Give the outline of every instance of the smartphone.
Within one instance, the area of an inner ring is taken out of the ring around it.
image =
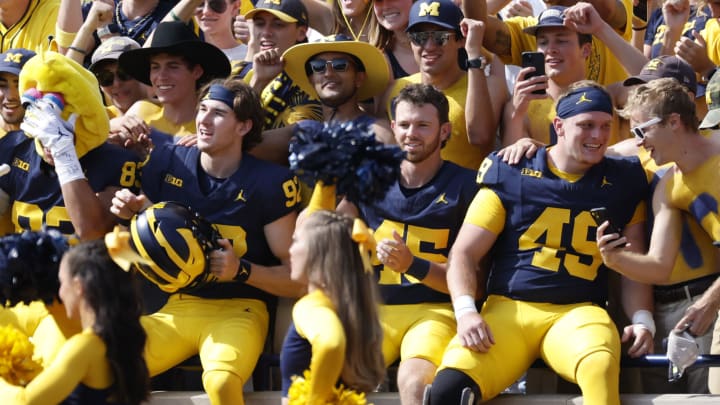
[[[609,221],[609,227],[605,230],[605,234],[617,233],[622,236],[620,229],[613,225],[608,213],[607,209],[604,207],[590,209],[590,213],[593,218],[598,226],[602,225],[605,221]],[[620,247],[624,247],[627,245],[625,244],[618,246]]]
[[[543,52],[522,52],[522,68],[534,66],[535,71],[527,74],[524,79],[528,79],[537,76],[545,76],[545,57]],[[544,89],[533,91],[533,94],[546,94],[546,90]]]

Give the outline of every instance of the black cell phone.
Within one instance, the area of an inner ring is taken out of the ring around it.
[[[604,207],[590,209],[590,213],[593,218],[598,226],[602,225],[605,221],[609,221],[609,225],[604,233],[609,234],[616,233],[622,236],[620,229],[613,225],[612,221],[610,219],[607,209]],[[619,246],[624,247],[627,245],[625,244]]]
[[[525,77],[526,80],[536,76],[545,76],[545,57],[543,52],[522,52],[522,68],[534,66],[535,71],[527,74]],[[546,94],[545,89],[533,91],[533,94]]]

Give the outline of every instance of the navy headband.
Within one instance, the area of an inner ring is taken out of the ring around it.
[[[571,117],[584,112],[604,112],[613,115],[613,105],[611,99],[607,93],[595,87],[583,87],[574,90],[563,97],[558,103],[556,109],[557,116],[563,119]]]
[[[209,87],[208,92],[203,99],[207,101],[207,99],[220,101],[224,103],[233,109],[234,105],[235,93],[223,86],[218,84],[214,84]]]

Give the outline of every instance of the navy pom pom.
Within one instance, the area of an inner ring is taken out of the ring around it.
[[[50,304],[57,296],[59,288],[58,273],[60,260],[69,246],[66,240],[56,229],[40,232],[33,232],[27,231],[21,234],[12,234],[0,238],[0,303],[12,306],[20,302],[28,304],[32,301],[41,300]]]
[[[328,185],[337,185],[337,193],[354,203],[370,203],[382,198],[393,183],[398,179],[400,165],[406,154],[398,147],[383,144],[377,141],[372,130],[372,119],[363,117],[357,120],[340,122],[303,122],[297,125],[290,146],[289,166],[305,183],[312,184],[319,180]]]

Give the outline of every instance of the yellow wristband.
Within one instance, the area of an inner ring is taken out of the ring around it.
[[[66,32],[61,29],[56,25],[55,32],[55,40],[58,46],[65,48],[68,48],[73,42],[78,32]]]

